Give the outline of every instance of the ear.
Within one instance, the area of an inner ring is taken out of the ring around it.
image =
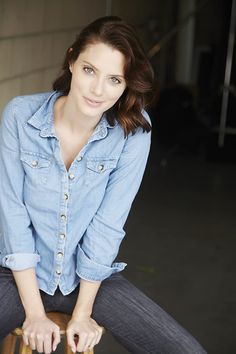
[[[69,69],[72,74],[73,66],[73,62],[71,62],[73,61],[69,62]],[[70,53],[74,50],[73,49],[71,46],[68,50],[68,53]]]
[[[69,69],[72,74],[73,68],[74,63],[72,62],[70,63],[69,64]]]

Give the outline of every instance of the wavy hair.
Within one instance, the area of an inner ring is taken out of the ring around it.
[[[131,132],[133,135],[139,126],[145,131],[150,132],[151,126],[147,120],[143,116],[142,111],[152,102],[154,90],[154,76],[152,68],[147,58],[134,28],[117,16],[105,16],[97,19],[82,30],[72,45],[68,49],[65,56],[61,72],[58,77],[53,83],[53,90],[60,91],[67,96],[70,90],[71,79],[72,75],[69,69],[69,65],[77,60],[80,53],[84,51],[88,45],[101,42],[110,46],[123,54],[125,59],[124,72],[124,76],[126,83],[126,87],[122,95],[114,105],[110,109],[106,111],[107,117],[109,124],[114,125],[114,121],[117,120],[124,130],[125,137]]]

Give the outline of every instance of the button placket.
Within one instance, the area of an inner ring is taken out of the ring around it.
[[[61,275],[61,273],[62,273],[60,268],[57,268],[55,272],[56,272],[57,275]]]
[[[62,221],[66,221],[67,218],[65,214],[61,214],[61,216],[60,216]]]
[[[59,236],[60,239],[63,240],[64,240],[66,236],[65,235],[64,233],[60,233]]]
[[[58,236],[58,246],[56,255],[55,260],[56,260],[55,267],[55,275],[59,277],[62,273],[62,265],[64,258],[64,253],[66,234],[67,217],[68,213],[68,201],[70,193],[69,191],[70,189],[70,182],[74,180],[75,178],[75,174],[71,172],[72,173],[66,174],[66,175],[63,181],[64,186],[64,190],[62,194],[62,202],[61,206],[62,206],[60,215],[61,225]]]
[[[57,258],[58,260],[62,260],[64,255],[63,256],[63,252],[58,252],[57,254]]]
[[[59,232],[59,239],[56,257],[55,270],[55,274],[58,278],[62,273],[62,264],[64,257],[65,237],[66,233],[67,215],[67,204],[65,199],[65,195],[66,193],[63,194],[64,198],[64,203],[66,207],[61,211],[60,217],[62,225]]]
[[[72,180],[74,180],[75,176],[73,173],[70,173],[69,175],[69,179]]]

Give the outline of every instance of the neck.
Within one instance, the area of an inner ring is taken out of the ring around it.
[[[80,113],[75,101],[73,99],[70,94],[67,96],[62,96],[58,98],[55,104],[54,109],[55,120],[56,124],[59,122],[65,127],[65,129],[69,130],[71,134],[78,135],[84,135],[91,134],[94,130],[100,119],[88,117]]]

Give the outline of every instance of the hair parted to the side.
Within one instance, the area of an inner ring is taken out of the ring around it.
[[[115,118],[124,129],[125,137],[131,132],[134,133],[139,126],[145,131],[150,132],[151,126],[142,115],[142,109],[147,107],[152,101],[154,89],[154,77],[152,68],[146,56],[142,46],[137,36],[134,28],[117,16],[106,16],[96,20],[83,29],[77,37],[74,43],[67,50],[62,68],[62,72],[53,84],[53,90],[60,91],[67,96],[70,90],[71,78],[71,73],[69,69],[70,63],[75,62],[80,54],[86,49],[86,46],[101,42],[110,46],[119,51],[125,56],[124,75],[126,83],[126,88],[122,95],[113,107],[106,112],[109,124],[114,125]]]

